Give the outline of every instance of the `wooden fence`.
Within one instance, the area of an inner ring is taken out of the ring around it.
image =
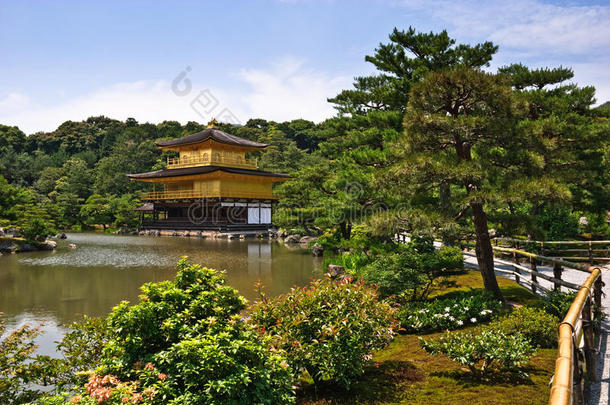
[[[494,251],[505,258],[496,258],[495,262],[505,266],[494,271],[514,278],[517,283],[528,286],[533,292],[542,295],[552,290],[540,284],[539,278],[551,282],[553,291],[563,287],[578,292],[566,316],[560,324],[558,334],[558,352],[549,401],[549,405],[584,404],[584,380],[597,381],[595,358],[595,336],[601,332],[594,321],[601,312],[601,304],[603,282],[599,268],[554,257],[540,255],[513,248],[494,246]],[[588,274],[586,281],[581,285],[563,280],[562,275],[565,270],[584,272]],[[553,268],[553,277],[537,270],[539,264],[545,264]],[[476,256],[472,252],[464,251],[465,256]],[[514,261],[504,260],[510,257]],[[522,262],[529,263],[526,267]]]
[[[591,264],[598,263],[610,262],[610,241],[606,240],[596,241],[544,241],[526,240],[510,238],[495,238],[493,243],[497,246],[510,247],[518,249],[536,250],[539,255],[558,258],[566,258],[571,261],[586,262]]]

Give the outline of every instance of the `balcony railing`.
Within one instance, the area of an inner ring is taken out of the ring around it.
[[[278,199],[278,197],[273,194],[242,191],[228,193],[224,193],[216,191],[207,192],[196,190],[182,190],[178,191],[167,191],[145,192],[141,195],[142,200],[174,200],[183,199],[206,198],[219,198],[223,197],[228,198],[246,198],[269,199]]]
[[[171,169],[198,166],[215,165],[251,169],[257,169],[258,167],[256,159],[244,159],[237,157],[217,156],[211,155],[213,156],[188,157],[176,158],[167,158],[167,168]]]

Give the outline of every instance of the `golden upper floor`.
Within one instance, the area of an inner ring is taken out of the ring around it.
[[[156,144],[160,149],[176,151],[180,157],[167,159],[167,169],[212,165],[219,166],[242,168],[255,170],[258,168],[256,159],[248,159],[245,153],[262,149],[269,145],[260,143],[237,137],[226,133],[215,128],[208,128],[197,133],[184,137],[167,141],[157,142]]]

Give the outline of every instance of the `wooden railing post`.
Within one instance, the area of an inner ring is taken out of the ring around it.
[[[601,308],[602,304],[601,299],[602,301],[602,291],[603,283],[601,275],[597,278],[597,279],[594,284],[594,303],[596,307]]]
[[[515,276],[515,280],[517,284],[520,284],[520,271],[518,267],[513,267]]]
[[[572,404],[575,405],[584,405],[584,390],[582,374],[582,363],[581,354],[576,344],[573,344],[573,373]]]
[[[519,264],[519,257],[514,249],[513,254],[513,261],[517,264]]]
[[[592,243],[590,240],[588,244],[588,248],[589,264],[592,265],[593,265],[594,258],[593,255]]]
[[[537,267],[535,258],[531,257],[530,258],[530,267],[533,272],[531,274],[531,279],[532,283],[531,285],[531,289],[533,293],[536,293],[536,287],[534,283],[537,283],[537,277],[535,273],[533,273],[537,271]]]
[[[562,274],[562,267],[560,264],[556,263],[554,263],[553,266],[553,272],[554,278],[561,280]],[[559,283],[555,282],[554,285],[554,290],[559,291],[561,287]]]
[[[597,320],[601,318],[602,312],[602,289],[604,284],[600,275],[594,283],[593,294],[594,311],[593,320]],[[599,334],[601,331],[601,322],[595,325],[596,332]]]
[[[597,377],[595,359],[594,330],[594,326],[592,320],[592,311],[591,298],[588,296],[582,314],[583,339],[584,347],[583,346],[586,367],[588,381],[597,381]]]

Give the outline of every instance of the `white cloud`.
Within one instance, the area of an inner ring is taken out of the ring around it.
[[[501,0],[479,1],[474,0],[454,1],[449,0],[407,1],[399,3],[404,7],[432,17],[442,25],[450,29],[452,36],[463,37],[478,41],[489,39],[504,47],[513,48],[519,52],[539,53],[576,54],[585,55],[591,52],[604,51],[610,44],[610,6],[590,5],[559,5],[537,0],[515,0],[509,1]]]
[[[436,26],[446,27],[451,37],[458,38],[460,43],[469,42],[475,43],[490,40],[499,46],[499,52],[494,58],[493,68],[506,64],[520,62],[533,67],[555,67],[561,65],[574,68],[575,80],[580,86],[591,85],[596,86],[598,102],[610,100],[610,52],[610,5],[555,4],[538,0],[491,0],[487,1],[467,0],[460,1],[444,0],[402,0],[394,3],[421,16],[426,16],[432,20]]]
[[[179,96],[172,91],[170,82],[163,80],[120,83],[95,90],[89,93],[52,105],[44,105],[35,102],[36,94],[10,93],[0,99],[0,122],[9,125],[17,125],[28,134],[38,131],[52,131],[65,120],[81,120],[91,116],[103,115],[122,120],[132,117],[139,121],[156,123],[166,120],[175,120],[184,123],[191,120],[204,123],[215,117],[222,120],[228,109],[242,124],[250,118],[262,118],[279,121],[303,118],[318,122],[335,114],[332,106],[325,100],[351,84],[351,77],[334,77],[306,68],[304,62],[291,58],[285,58],[269,66],[269,70],[259,69],[243,69],[236,77],[243,84],[228,92],[220,86],[208,87],[193,82],[191,90],[187,95]],[[201,102],[194,109],[191,105],[196,99]]]
[[[327,98],[335,96],[340,90],[351,86],[352,78],[343,76],[337,77],[331,77],[322,73],[305,69],[303,62],[292,58],[285,58],[273,65],[271,70],[245,69],[240,72],[240,77],[252,88],[242,96],[245,104],[245,110],[251,112],[252,116],[281,121],[302,118],[318,121],[332,116],[335,112],[332,106],[327,102]]]

